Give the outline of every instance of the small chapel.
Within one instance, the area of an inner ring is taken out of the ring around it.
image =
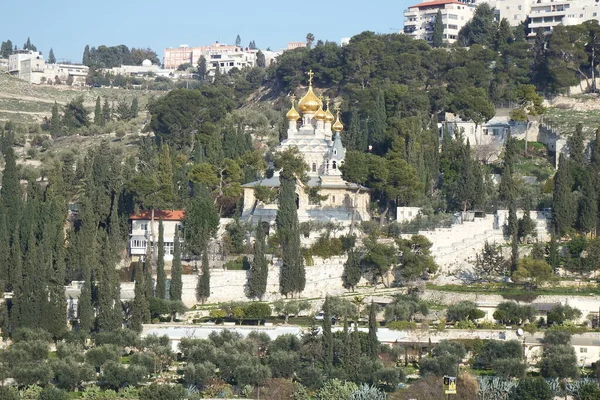
[[[340,120],[340,112],[338,107],[335,115],[330,111],[329,101],[323,102],[323,98],[315,95],[312,84],[313,72],[308,71],[309,85],[307,93],[299,100],[296,110],[295,96],[291,95],[291,107],[285,116],[289,122],[286,138],[275,148],[276,153],[296,146],[309,168],[307,174],[309,178],[306,184],[310,187],[318,187],[320,196],[325,199],[317,203],[311,201],[302,183],[298,184],[296,191],[298,198],[298,218],[300,222],[312,221],[335,222],[345,225],[370,219],[368,209],[370,197],[368,188],[344,181],[340,168],[344,162],[346,152],[341,139],[344,128]],[[277,201],[268,205],[256,200],[255,187],[260,186],[271,188],[279,187],[279,173],[277,170],[272,177],[253,182],[243,185],[244,195],[242,220],[256,222],[260,220],[264,222],[274,222],[278,206]]]

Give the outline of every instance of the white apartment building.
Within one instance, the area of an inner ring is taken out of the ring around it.
[[[89,68],[83,65],[60,63],[47,65],[41,53],[28,50],[21,50],[9,56],[8,67],[8,72],[17,77],[30,83],[38,84],[48,82],[55,82],[57,77],[62,83],[72,77],[74,85],[83,85],[88,74]]]
[[[403,32],[411,36],[416,39],[421,39],[431,43],[433,34],[435,19],[438,11],[441,11],[444,28],[443,35],[444,41],[448,43],[454,43],[458,37],[458,33],[463,26],[472,18],[476,7],[474,3],[470,2],[462,2],[455,0],[436,0],[432,1],[427,1],[410,7],[404,11],[405,22]]]
[[[499,21],[504,18],[509,22],[511,26],[517,26],[528,18],[531,8],[534,2],[530,0],[489,0],[487,1],[490,6],[495,9],[496,19]]]
[[[158,242],[159,232],[159,223],[162,218],[164,233],[163,237],[164,241],[165,261],[172,261],[173,257],[175,231],[181,229],[182,224],[185,214],[184,210],[154,210],[154,219],[153,221],[151,211],[145,211],[130,216],[130,228],[129,255],[133,261],[142,261],[147,251],[147,246],[152,244],[154,241]],[[154,239],[151,237],[154,233]]]
[[[531,4],[531,9],[529,13],[528,37],[534,37],[537,29],[542,28],[545,33],[550,33],[554,27],[560,24],[565,25],[577,25],[589,20],[600,20],[600,3],[595,0],[538,0]]]
[[[207,73],[212,76],[218,66],[222,73],[227,73],[234,68],[242,69],[246,67],[254,67],[256,64],[256,55],[259,50],[239,47],[217,42],[208,46],[194,47],[190,47],[183,45],[178,48],[166,48],[164,54],[164,69],[177,69],[180,65],[189,63],[196,67],[200,58],[203,55],[207,61]]]

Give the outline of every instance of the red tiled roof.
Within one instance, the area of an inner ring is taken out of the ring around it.
[[[185,210],[154,210],[154,219],[158,220],[161,218],[166,221],[179,221],[184,219],[185,215]],[[152,214],[150,210],[146,210],[134,215],[131,215],[130,218],[132,220],[151,220]]]
[[[428,1],[414,5],[407,8],[422,8],[426,7],[443,5],[450,4],[465,4],[455,0],[436,0],[432,1]]]

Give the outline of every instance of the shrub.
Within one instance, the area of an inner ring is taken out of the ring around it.
[[[7,386],[0,386],[0,399],[7,400],[18,400],[20,399],[18,391],[15,388]]]
[[[415,322],[405,321],[393,321],[386,324],[386,327],[393,330],[413,330],[417,329],[417,325]]]
[[[68,398],[67,393],[64,391],[51,386],[45,388],[41,391],[39,396],[39,400],[67,400]]]
[[[154,383],[149,386],[142,388],[139,392],[139,396],[140,400],[183,400],[186,396],[186,392],[184,388],[180,385],[176,385],[172,386],[168,385],[161,385]]]

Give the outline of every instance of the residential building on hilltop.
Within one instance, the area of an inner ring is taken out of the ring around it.
[[[550,33],[554,27],[560,24],[565,25],[577,25],[589,20],[600,20],[600,4],[595,0],[538,0],[531,5],[531,9],[528,18],[528,37],[534,37],[537,29],[542,28],[545,33]]]
[[[46,63],[40,52],[28,50],[19,50],[9,56],[8,69],[8,73],[28,82],[38,84],[47,82],[52,83],[60,81],[63,82],[72,78],[74,85],[83,85],[88,74],[89,68],[83,65],[62,63],[50,64]]]
[[[181,230],[182,224],[185,214],[184,210],[154,210],[154,218],[153,220],[151,211],[144,211],[130,216],[130,226],[129,255],[134,262],[143,260],[147,252],[148,246],[153,244],[154,240],[158,242],[159,228],[160,221],[162,218],[164,234],[163,233],[165,256],[165,261],[172,261],[173,257],[174,243],[174,238],[176,230]]]
[[[338,110],[336,118],[330,110],[329,103],[325,103],[326,109],[321,98],[317,97],[312,86],[312,71],[309,71],[309,90],[298,103],[299,114],[295,106],[295,97],[292,95],[292,105],[286,116],[289,122],[286,139],[276,148],[276,152],[281,152],[291,148],[297,148],[309,167],[307,187],[319,187],[319,195],[326,199],[320,202],[312,202],[301,183],[296,190],[298,198],[298,219],[302,222],[307,221],[338,222],[347,226],[353,221],[358,222],[368,220],[369,190],[364,187],[344,181],[340,170],[345,158],[345,150],[341,140],[343,128]],[[278,188],[280,184],[278,171],[271,177],[243,185],[244,195],[242,220],[273,222],[277,214],[278,204],[275,202],[266,204],[258,200],[255,195],[255,187]]]
[[[416,39],[424,40],[431,44],[432,40],[436,15],[440,10],[444,27],[443,34],[444,41],[448,43],[453,43],[457,40],[459,31],[472,17],[476,8],[475,4],[462,2],[455,0],[436,0],[432,1],[426,1],[409,7],[404,13],[405,22],[403,32],[408,35]]]

